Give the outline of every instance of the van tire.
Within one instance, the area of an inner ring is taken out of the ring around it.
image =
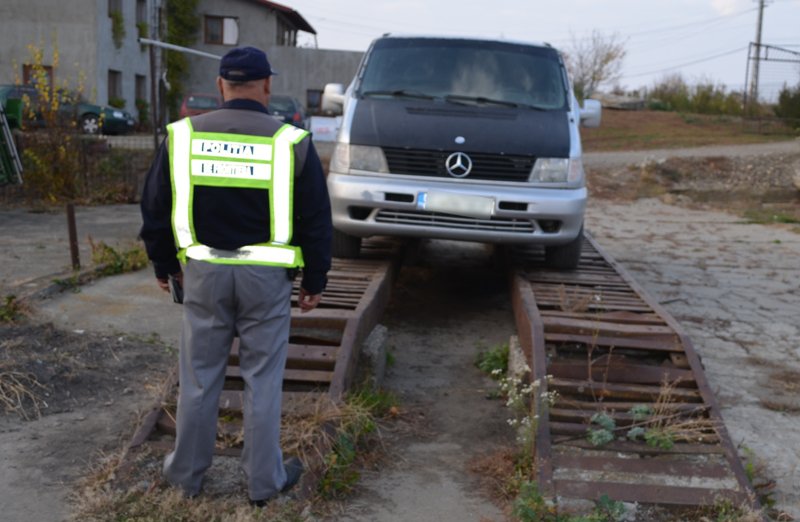
[[[565,244],[549,246],[545,246],[545,265],[549,268],[561,270],[572,270],[577,268],[580,260],[583,241],[583,227],[575,239]]]
[[[362,239],[361,237],[352,236],[334,229],[332,237],[332,256],[337,258],[354,259],[359,257]]]

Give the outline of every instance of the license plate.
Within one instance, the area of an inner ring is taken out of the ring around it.
[[[417,202],[422,203],[422,208],[429,211],[446,213],[477,218],[488,218],[492,216],[495,206],[495,202],[493,198],[478,196],[461,195],[435,192],[430,192],[419,197]]]

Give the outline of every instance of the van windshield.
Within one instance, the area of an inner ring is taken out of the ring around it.
[[[399,97],[421,99],[441,99],[449,103],[484,106],[528,107],[547,110],[566,109],[567,98],[563,74],[556,50],[549,48],[502,42],[446,39],[417,38],[387,38],[375,42],[359,83],[358,95],[370,97]]]

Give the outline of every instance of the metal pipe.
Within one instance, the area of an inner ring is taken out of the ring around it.
[[[144,45],[149,45],[186,53],[214,59],[221,60],[221,56],[189,48],[152,39],[139,37],[137,42]]]

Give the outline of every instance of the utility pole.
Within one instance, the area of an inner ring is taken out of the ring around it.
[[[755,60],[753,65],[749,97],[750,100],[750,104],[757,104],[758,100],[759,68],[761,57],[761,41],[762,33],[763,17],[766,0],[758,0],[759,4],[759,11],[756,31],[755,50]]]

